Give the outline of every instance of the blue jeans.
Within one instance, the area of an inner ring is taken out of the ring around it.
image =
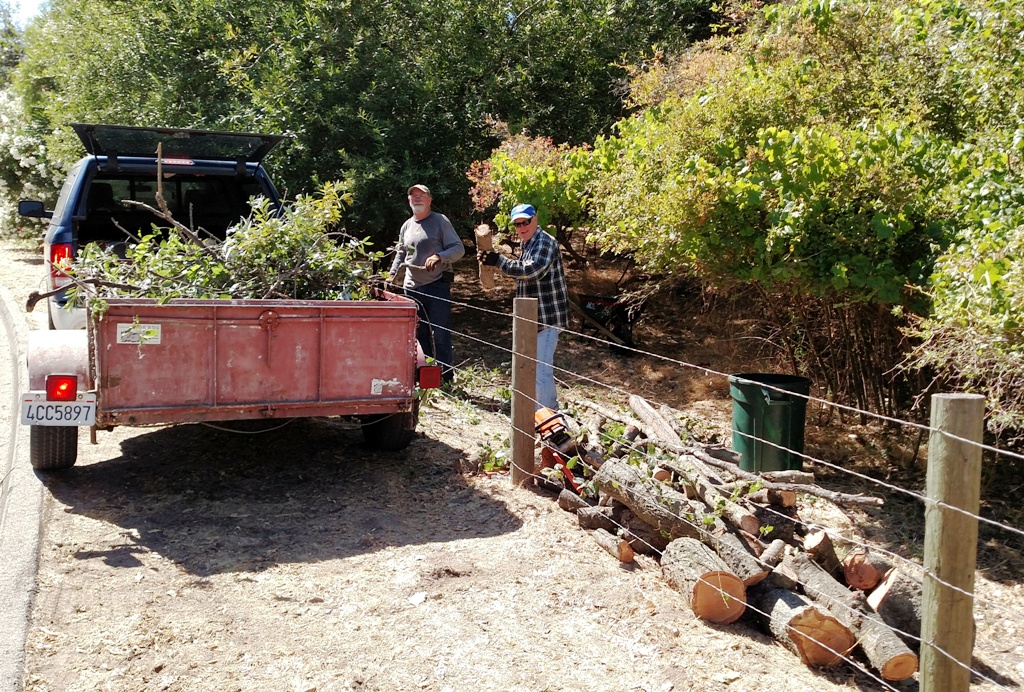
[[[537,401],[536,408],[545,407],[558,412],[558,404],[553,374],[553,360],[560,329],[551,327],[547,327],[539,331],[537,337],[536,397]]]
[[[453,377],[453,352],[451,332],[451,304],[450,300],[451,284],[443,280],[438,280],[429,284],[412,289],[405,288],[406,295],[417,302],[419,321],[417,325],[416,338],[427,357],[433,357],[437,364],[442,365],[442,380],[451,381]]]

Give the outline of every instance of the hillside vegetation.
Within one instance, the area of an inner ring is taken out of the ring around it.
[[[906,415],[927,391],[961,389],[988,394],[993,432],[1014,433],[1023,427],[1020,317],[1023,294],[1020,156],[1024,140],[1020,109],[1024,10],[1017,4],[995,1],[885,3],[808,0],[771,6],[750,15],[745,32],[718,36],[676,56],[660,56],[635,70],[629,101],[639,111],[585,147],[556,147],[511,140],[473,168],[481,203],[531,194],[563,216],[555,225],[587,227],[589,237],[606,251],[627,255],[655,277],[695,277],[709,288],[742,298],[764,317],[765,332],[796,369],[810,373],[831,397],[891,415]]]
[[[389,242],[408,213],[404,192],[413,181],[425,182],[434,191],[435,205],[470,230],[467,166],[499,143],[502,132],[527,130],[577,143],[591,139],[627,113],[620,97],[629,66],[657,43],[679,45],[710,32],[712,0],[544,0],[509,4],[454,0],[380,2],[309,0],[49,0],[43,13],[23,32],[23,57],[12,75],[7,104],[0,104],[7,133],[19,132],[26,138],[0,166],[11,183],[30,156],[64,168],[81,155],[81,145],[66,125],[72,121],[285,133],[292,136],[267,163],[288,193],[313,192],[321,182],[347,179],[354,200],[346,215],[351,229]]]
[[[343,178],[353,197],[343,222],[352,235],[389,242],[406,212],[402,191],[413,181],[427,182],[437,204],[467,236],[474,221],[496,219],[500,226],[513,200],[532,200],[571,251],[583,235],[603,251],[628,260],[655,282],[694,281],[720,296],[741,297],[760,317],[759,332],[795,370],[812,375],[824,396],[887,414],[906,416],[933,390],[983,391],[990,400],[990,429],[1012,441],[1024,427],[1024,345],[1018,316],[1024,296],[1021,171],[1024,7],[1004,0],[921,0],[883,3],[872,0],[800,0],[793,3],[575,0],[492,5],[456,0],[373,3],[310,1],[253,3],[233,0],[49,0],[48,9],[23,32],[11,25],[5,4],[0,103],[0,193],[6,230],[20,223],[10,212],[19,196],[52,199],[63,169],[81,153],[66,123],[85,121],[285,132],[294,136],[269,163],[291,196]]]

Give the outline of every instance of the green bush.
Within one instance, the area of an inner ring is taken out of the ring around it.
[[[328,183],[314,196],[300,196],[280,214],[263,198],[254,199],[252,215],[230,230],[225,241],[199,237],[181,225],[154,226],[153,232],[128,245],[124,262],[109,249],[96,244],[85,245],[72,273],[78,282],[78,298],[99,301],[113,297],[153,298],[294,299],[366,299],[374,262],[380,259],[380,254],[369,251],[367,242],[335,230],[348,197],[342,184]]]

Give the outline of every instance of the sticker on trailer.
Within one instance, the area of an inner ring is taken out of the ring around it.
[[[401,386],[401,381],[396,378],[387,381],[379,379],[373,379],[371,383],[371,395],[382,395],[384,387],[386,386],[390,387]]]
[[[118,344],[142,345],[153,344],[161,344],[161,324],[155,324],[119,323],[117,326],[117,335],[116,340]]]

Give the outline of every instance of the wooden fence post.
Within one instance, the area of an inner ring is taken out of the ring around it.
[[[967,692],[970,686],[972,652],[974,641],[973,595],[976,566],[980,485],[985,398],[980,395],[958,394],[940,394],[932,397],[931,427],[926,485],[925,541],[922,605],[921,692]],[[945,432],[962,439],[953,439]]]
[[[536,377],[538,300],[534,298],[515,298],[514,303],[512,382],[512,424],[511,451],[512,457],[511,482],[519,487],[535,473],[534,447],[535,442],[534,423],[534,414],[536,407]]]

